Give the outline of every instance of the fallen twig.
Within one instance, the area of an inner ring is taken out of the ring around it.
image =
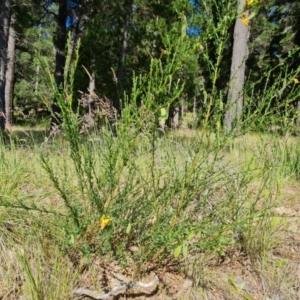
[[[80,296],[87,296],[94,299],[107,299],[111,296],[115,295],[118,292],[125,290],[125,291],[131,289],[138,287],[148,288],[153,286],[157,283],[159,279],[158,278],[156,274],[152,281],[148,283],[137,282],[135,283],[130,283],[125,285],[119,286],[114,287],[112,290],[105,294],[98,294],[97,292],[82,288],[76,289],[74,292],[75,295]]]

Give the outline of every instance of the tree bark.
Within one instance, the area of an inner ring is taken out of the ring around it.
[[[6,78],[5,78],[7,58],[7,48],[8,36],[10,16],[11,0],[2,0],[1,3],[0,26],[0,130],[5,130],[5,118],[6,120],[5,111],[5,86]]]
[[[95,77],[95,57],[93,54],[93,57],[91,61],[91,65],[90,67],[91,71],[91,75],[89,77],[89,85],[88,89],[89,93],[89,108],[88,106],[89,112],[89,116],[92,117],[92,103],[93,101],[91,96],[95,91],[96,86]]]
[[[36,76],[35,89],[35,95],[39,94],[38,93],[39,83],[40,71],[40,67],[39,62],[36,66],[36,70],[35,72]]]
[[[10,131],[11,131],[12,125],[12,115],[13,99],[14,81],[15,59],[15,51],[16,37],[16,33],[14,28],[15,22],[15,14],[12,14],[11,17],[10,22],[8,42],[7,53],[7,63],[6,74],[5,95],[5,99],[6,121],[6,129]]]
[[[38,94],[38,92],[40,77],[40,66],[39,62],[38,62],[35,69],[35,73],[36,77],[35,82],[35,96],[39,95]],[[41,39],[41,33],[39,33],[39,39]],[[40,56],[40,51],[39,49],[38,56]]]
[[[121,52],[120,54],[118,68],[116,76],[117,76],[117,83],[121,82],[124,76],[124,70],[126,54],[127,49],[128,45],[129,33],[130,22],[132,11],[132,4],[133,4],[132,0],[128,0],[125,4],[125,18],[123,30],[123,35],[122,39]],[[120,98],[118,94],[114,97],[113,105],[120,114],[121,109]]]
[[[62,88],[64,81],[64,71],[66,60],[66,53],[67,31],[66,24],[68,13],[67,0],[63,0],[59,2],[59,8],[58,13],[57,24],[56,35],[54,40],[54,44],[56,52],[55,63],[55,67],[54,76],[57,87],[60,89]],[[54,115],[51,120],[51,126],[55,125],[59,125],[62,121],[60,117],[60,110],[57,104],[57,99],[54,99],[52,106],[52,111]]]
[[[56,51],[55,66],[55,80],[58,87],[59,87],[63,84],[64,80],[64,70],[66,59],[66,51],[67,31],[66,24],[68,12],[67,14],[67,1],[61,1],[59,4],[58,18],[58,22],[57,26],[56,35],[54,42],[55,47]]]
[[[225,113],[224,124],[224,128],[226,132],[230,132],[234,127],[239,128],[239,122],[242,114],[243,104],[243,90],[245,78],[245,65],[248,55],[248,48],[247,44],[249,36],[249,27],[242,20],[240,16],[235,22],[234,33],[234,37],[232,58],[231,67],[229,89],[227,99],[227,109]],[[246,4],[246,0],[238,0],[238,14],[241,15],[245,9]],[[243,14],[247,15],[247,11]]]
[[[71,30],[70,51],[71,52],[66,55],[70,55],[70,60],[72,63],[76,49],[78,38],[80,33],[80,29],[81,21],[83,14],[83,8],[82,1],[78,1],[77,5],[76,6],[76,10],[75,15],[73,15],[74,20]],[[69,70],[65,70],[65,75],[68,79],[69,74]]]

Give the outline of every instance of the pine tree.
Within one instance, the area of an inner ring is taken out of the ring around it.
[[[5,76],[6,72],[7,54],[8,33],[9,27],[10,16],[11,4],[11,0],[2,0],[1,3],[0,26],[0,130],[5,130],[5,118],[6,120],[5,113]]]
[[[6,128],[11,131],[12,123],[12,114],[13,98],[14,80],[15,62],[15,58],[16,52],[15,54],[16,34],[15,29],[14,29],[16,18],[15,13],[11,14],[8,43],[7,52],[7,64],[6,73],[5,78],[6,76],[5,93],[5,101],[6,123]]]
[[[242,114],[243,104],[243,99],[245,75],[246,62],[248,55],[248,48],[247,44],[249,36],[249,29],[248,25],[249,21],[249,12],[245,11],[246,5],[246,0],[239,0],[238,3],[238,10],[237,8],[238,17],[235,23],[234,32],[234,37],[230,76],[229,88],[228,92],[227,109],[225,115],[224,125],[227,132],[230,132],[233,128],[235,122],[237,126]]]

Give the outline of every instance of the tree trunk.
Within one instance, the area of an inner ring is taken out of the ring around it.
[[[240,17],[235,21],[234,34],[233,50],[232,57],[230,79],[229,89],[227,99],[227,109],[225,114],[224,123],[225,131],[230,132],[234,127],[239,128],[239,122],[242,114],[243,104],[243,91],[245,76],[245,65],[248,55],[248,49],[247,44],[249,36],[249,27],[245,22],[244,24]],[[238,0],[238,14],[240,15],[245,9],[246,4],[246,0]],[[244,14],[247,15],[246,11]]]
[[[172,110],[171,114],[172,112],[171,119],[171,127],[174,129],[178,129],[179,125],[179,116],[180,108],[178,106],[174,106]]]
[[[197,101],[197,97],[198,96],[194,95],[193,102],[193,124],[195,122],[197,115],[196,109]]]
[[[91,61],[91,75],[89,77],[89,85],[88,89],[89,93],[89,108],[88,106],[89,112],[89,117],[92,118],[92,103],[93,101],[91,96],[95,91],[96,86],[95,79],[95,58],[93,54],[93,57]]]
[[[39,62],[36,66],[36,70],[35,72],[36,76],[35,89],[35,94],[37,97],[38,93],[39,82],[40,72],[40,67]]]
[[[78,1],[77,5],[76,6],[76,11],[74,16],[73,17],[73,24],[71,30],[71,37],[68,56],[70,56],[70,62],[74,61],[73,60],[76,49],[78,39],[80,32],[80,27],[81,21],[83,14],[83,8],[81,2],[83,1]],[[69,74],[69,70],[64,70],[65,76],[65,78],[68,78]]]
[[[5,99],[6,121],[6,128],[10,131],[11,131],[12,125],[12,112],[13,100],[14,80],[15,58],[15,53],[16,35],[14,27],[15,23],[15,15],[13,14],[12,13],[10,21],[9,34],[7,52],[7,63],[6,76],[5,95]]]
[[[36,77],[35,82],[35,96],[39,95],[38,94],[38,92],[40,77],[40,66],[39,62],[38,62],[35,69],[35,73]],[[41,38],[41,33],[39,33],[39,41]],[[40,56],[40,51],[39,49],[38,56]]]
[[[120,54],[118,68],[116,76],[117,76],[117,83],[121,82],[124,76],[124,70],[126,54],[127,49],[128,45],[129,33],[130,22],[132,11],[132,0],[128,0],[125,4],[125,14],[126,12],[124,24],[122,41],[121,52]],[[117,95],[114,98],[113,105],[120,114],[120,112],[121,108],[119,94],[115,94]]]
[[[58,15],[56,35],[54,40],[54,44],[56,52],[55,63],[55,69],[54,76],[56,84],[60,90],[64,83],[64,71],[66,60],[66,52],[67,32],[66,23],[68,14],[67,1],[68,0],[64,0],[59,2],[59,6]],[[54,115],[51,120],[51,125],[58,125],[61,123],[60,110],[57,104],[57,99],[54,99],[52,106],[52,111]]]
[[[9,28],[10,14],[11,4],[11,0],[2,0],[1,3],[0,26],[0,130],[5,130],[5,83],[7,52],[8,32]]]

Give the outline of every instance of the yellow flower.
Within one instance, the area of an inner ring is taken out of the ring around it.
[[[247,6],[251,6],[249,5],[253,4],[254,0],[247,0],[246,3]]]
[[[99,221],[99,225],[102,231],[112,220],[110,217],[101,217]]]
[[[292,80],[293,80],[295,84],[299,84],[299,80],[296,78],[292,78]]]
[[[249,25],[250,20],[243,15],[243,17],[241,19],[244,25],[247,26]]]

